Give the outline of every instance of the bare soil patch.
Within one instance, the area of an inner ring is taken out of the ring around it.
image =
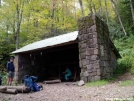
[[[120,83],[125,80],[132,79],[134,78],[129,74],[125,74],[120,77],[116,78],[121,81],[120,82],[118,81],[113,82],[108,84],[104,86],[98,87],[90,87],[84,86],[80,87],[73,85],[65,85],[65,83],[49,84],[45,85],[44,83],[43,85],[44,89],[42,91],[25,94],[21,93],[17,94],[18,95],[6,94],[0,93],[0,101],[105,101],[106,98],[129,98],[134,96],[134,86],[120,86]],[[127,78],[126,75],[129,75]]]

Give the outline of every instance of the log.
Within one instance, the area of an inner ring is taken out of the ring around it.
[[[0,91],[3,93],[16,94],[18,93],[17,89],[8,89]]]
[[[0,92],[2,90],[6,90],[8,88],[1,86],[0,87]]]
[[[4,88],[11,89],[15,89],[19,92],[23,93],[27,93],[30,92],[30,88],[29,88],[25,86],[2,86],[4,90]]]
[[[64,84],[68,86],[71,85],[78,85],[78,82],[74,82],[72,83],[66,83]]]
[[[62,81],[59,79],[56,80],[51,80],[45,81],[42,83],[46,84],[59,83]]]
[[[8,89],[17,89],[18,92],[26,93],[30,92],[30,88],[29,88],[25,86],[7,86]]]

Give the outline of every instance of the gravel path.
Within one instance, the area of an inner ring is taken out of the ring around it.
[[[6,94],[0,93],[0,101],[105,101],[106,98],[128,98],[134,96],[134,86],[123,86],[125,87],[119,86],[119,82],[114,82],[116,83],[111,83],[107,85],[100,87],[88,87],[84,86],[80,87],[72,85],[67,86],[65,83],[55,84],[51,84],[47,85],[43,84],[44,89],[42,91],[31,93],[25,94],[21,94],[21,93],[16,95]]]

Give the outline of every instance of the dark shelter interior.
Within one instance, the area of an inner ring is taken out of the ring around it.
[[[34,51],[21,54],[22,59],[21,60],[22,70],[26,71],[23,75],[30,75],[38,76],[38,81],[51,80],[58,79],[62,79],[60,80],[64,81],[64,75],[63,77],[62,73],[65,72],[67,66],[71,71],[72,73],[72,77],[71,75],[70,80],[71,81],[79,80],[80,78],[80,74],[81,70],[79,66],[79,56],[78,43],[74,43],[72,44],[64,45],[51,48],[46,49],[42,49]]]

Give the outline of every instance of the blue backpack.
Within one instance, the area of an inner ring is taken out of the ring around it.
[[[40,91],[40,87],[35,81],[33,85],[33,86],[35,90],[36,91]]]
[[[36,82],[37,78],[36,76],[29,76],[27,75],[23,77],[24,82],[25,86],[29,87],[30,89],[30,91],[39,91],[40,89]]]

